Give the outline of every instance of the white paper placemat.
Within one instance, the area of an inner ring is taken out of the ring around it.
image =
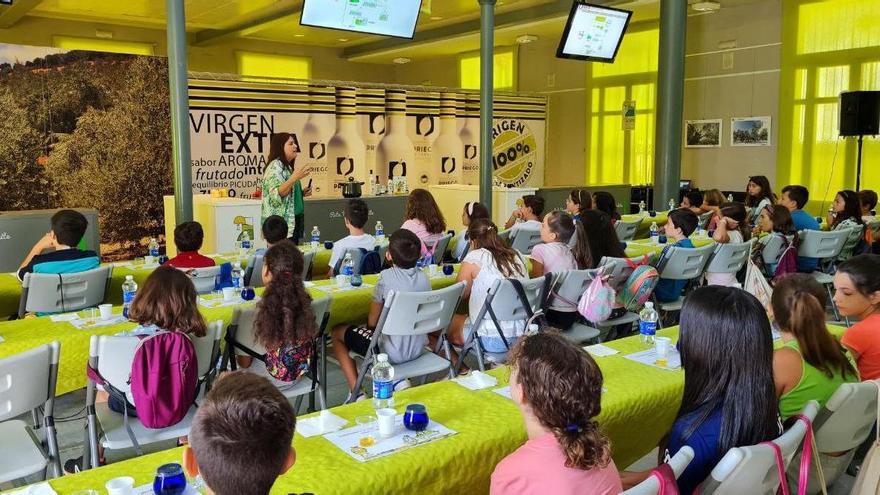
[[[73,326],[81,330],[119,324],[129,321],[127,318],[120,314],[121,315],[114,315],[111,319],[104,320],[99,317],[91,318],[79,318],[69,321]]]
[[[54,314],[49,316],[50,320],[53,322],[59,322],[72,321],[80,318],[79,317],[78,313],[75,312],[71,313]]]
[[[497,385],[497,379],[490,375],[484,373],[478,370],[474,370],[466,376],[454,379],[453,381],[470,390],[478,390],[491,387]]]
[[[603,345],[601,344],[595,344],[582,348],[593,356],[597,357],[601,357],[614,355],[619,353],[619,351]]]
[[[395,418],[395,426],[394,435],[388,438],[379,437],[377,423],[355,426],[325,435],[324,438],[359,462],[364,462],[385,456],[431,442],[458,433],[434,421],[430,421],[426,429],[420,432],[413,432],[405,429],[402,422],[403,414],[398,414]],[[366,447],[359,445],[362,437],[371,437],[376,441],[373,445]]]
[[[350,286],[340,287],[337,285],[323,285],[317,288],[323,291],[332,293],[349,291],[369,288],[373,288],[373,284],[365,283],[358,287]]]
[[[317,416],[298,420],[296,424],[296,432],[307,438],[309,437],[331,433],[339,430],[346,425],[348,421],[334,414],[328,410],[324,410]]]
[[[221,298],[211,298],[199,297],[199,305],[208,308],[219,308],[223,307],[236,306],[248,303],[255,303],[259,301],[261,297],[257,296],[251,301],[245,301],[239,296],[234,296],[231,301],[226,301]]]
[[[681,362],[680,355],[674,348],[670,348],[668,353],[667,366],[661,366],[656,363],[657,356],[655,348],[652,348],[647,350],[631,354],[624,356],[625,358],[660,369],[673,371],[679,369],[681,366]]]
[[[56,493],[47,482],[42,482],[9,492],[4,492],[8,495],[57,495],[57,491]]]
[[[508,399],[512,400],[511,390],[509,385],[507,386],[495,389],[492,391]]]

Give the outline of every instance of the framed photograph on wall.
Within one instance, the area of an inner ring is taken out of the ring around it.
[[[721,143],[722,125],[722,119],[713,119],[709,120],[690,120],[686,121],[685,132],[685,148],[691,148],[720,147]]]
[[[771,122],[771,116],[757,117],[731,118],[731,146],[770,146]]]

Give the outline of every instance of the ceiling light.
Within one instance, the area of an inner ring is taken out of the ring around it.
[[[538,40],[538,36],[532,35],[522,35],[516,38],[516,42],[520,44],[526,44],[534,42]]]
[[[338,38],[338,41],[341,42],[346,42],[350,40],[347,38]]]
[[[704,12],[712,12],[720,10],[721,6],[720,2],[714,1],[697,1],[699,2],[692,3],[691,6],[695,11]]]
[[[96,30],[95,35],[96,38],[103,39],[112,39],[114,34],[110,31],[100,30]]]
[[[441,16],[432,16],[431,15],[430,20],[434,21],[438,21],[443,19],[443,17]]]
[[[396,64],[406,64],[412,61],[411,60],[410,58],[402,57],[397,57],[399,58],[394,58],[393,61]]]
[[[294,34],[294,37],[299,38],[301,38],[305,36],[304,34]]]

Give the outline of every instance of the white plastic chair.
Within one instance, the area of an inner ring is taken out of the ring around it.
[[[761,251],[761,255],[766,266],[776,265],[788,245],[782,241],[787,240],[789,243],[793,241],[794,236],[784,236],[779,233],[771,233],[768,240],[764,245]]]
[[[705,271],[711,273],[738,273],[745,265],[750,255],[753,244],[752,242],[745,242],[741,243],[733,243],[717,244],[717,245],[707,265]]]
[[[781,483],[774,450],[769,444],[758,444],[758,445],[731,448],[713,469],[710,475],[701,486],[701,494],[730,495],[775,495]],[[800,447],[806,433],[806,424],[802,421],[796,421],[789,429],[772,442],[780,448],[785,469],[789,465]],[[801,413],[812,421],[816,417],[819,407],[817,401],[810,401]]]
[[[865,229],[865,225],[859,225],[854,227],[849,227],[849,233],[843,246],[842,246],[840,255],[838,256],[838,260],[843,261],[849,258],[854,254],[853,251],[864,237]]]
[[[643,220],[642,218],[637,218],[636,220],[628,221],[621,219],[616,222],[614,226],[618,239],[622,242],[633,240]]]
[[[263,287],[264,283],[262,277],[262,270],[264,263],[264,254],[256,254],[249,257],[247,263],[247,267],[245,273],[245,282],[246,286],[250,286],[256,288]]]
[[[303,257],[303,270],[301,274],[302,280],[311,280],[311,273],[315,255],[315,251],[306,251],[302,253]]]
[[[577,304],[580,299],[592,282],[598,270],[570,270],[558,274],[553,285],[553,289],[548,297],[548,305],[558,299],[567,306],[567,302]],[[561,332],[563,336],[575,343],[583,343],[596,340],[600,334],[599,330],[588,325],[579,318],[574,324]],[[577,306],[562,312],[572,312],[577,313]]]
[[[688,446],[684,446],[669,460],[668,464],[672,469],[677,480],[693,459],[695,454],[692,448]],[[624,491],[624,495],[658,495],[660,487],[658,479],[652,476],[628,490]]]
[[[88,440],[84,460],[84,469],[98,465],[98,427],[103,433],[100,440],[104,448],[115,450],[134,447],[124,424],[123,414],[110,410],[107,402],[95,403],[97,384],[90,379],[87,385],[86,407],[87,411]],[[140,339],[136,337],[122,336],[93,335],[90,341],[89,360],[90,366],[121,392],[127,393],[130,389],[129,380],[134,355]],[[223,332],[223,323],[221,319],[209,324],[205,338],[192,336],[198,363],[198,374],[202,394],[209,388],[215,373],[220,351],[220,342]],[[148,429],[136,418],[128,417],[128,423],[139,445],[145,445],[177,438],[188,434],[197,408],[193,406],[184,418],[178,424],[162,429]]]
[[[212,267],[181,269],[188,274],[193,283],[197,293],[200,294],[207,294],[212,293],[216,285],[216,280],[220,273],[222,265],[217,265]]]
[[[695,248],[688,248],[677,246],[672,246],[668,248],[658,265],[659,274],[661,279],[682,280],[694,280],[703,274],[715,248],[715,243]],[[677,311],[681,309],[684,300],[682,296],[675,301],[656,304],[658,308],[665,311]]]
[[[314,336],[315,344],[315,353],[310,371],[297,381],[280,390],[287,399],[295,399],[294,410],[298,412],[303,395],[312,394],[318,389],[318,399],[321,409],[325,409],[326,385],[317,377],[317,371],[320,359],[319,351],[328,319],[331,299],[328,295],[319,299],[314,299],[311,305],[318,327],[318,334]],[[225,371],[228,362],[233,370],[237,368],[236,364],[230,351],[236,356],[247,356],[251,354],[233,344],[237,344],[250,350],[257,354],[266,354],[266,348],[256,340],[254,320],[258,311],[255,305],[247,306],[237,306],[234,311],[230,325],[226,328],[226,351],[220,368]],[[314,408],[314,396],[310,395],[310,409]]]
[[[396,336],[410,336],[425,335],[439,330],[441,334],[440,340],[446,355],[445,359],[426,349],[416,358],[406,362],[393,364],[395,381],[415,377],[426,377],[430,374],[446,370],[452,375],[451,353],[446,333],[459,301],[466,286],[465,282],[459,282],[446,288],[424,292],[403,292],[391,291],[386,299],[366,355],[362,357],[352,353],[354,358],[363,357],[355,386],[351,390],[347,402],[352,402],[357,398],[362,385],[374,363],[375,356],[381,352],[381,335]]]
[[[62,475],[57,438],[54,423],[54,406],[60,350],[60,343],[55,341],[0,360],[0,428],[0,443],[2,450],[0,457],[0,484],[44,470],[44,479],[48,479],[50,466],[53,478]],[[12,419],[29,411],[38,419],[37,409],[43,407],[42,424],[36,424],[32,427],[22,420]],[[46,449],[36,437],[41,427],[45,436]]]
[[[430,245],[426,245],[429,251],[433,248],[432,263],[435,264],[441,264],[443,260],[444,255],[453,236],[453,235],[448,233],[434,243]],[[382,259],[384,260],[384,256]]]
[[[814,230],[800,231],[800,243],[798,250],[798,257],[816,258],[821,262],[825,260],[835,260],[840,254],[850,234],[850,229],[841,229],[841,230],[826,232]],[[816,281],[825,286],[834,315],[836,321],[840,321],[840,315],[833,298],[833,275],[819,270],[810,273]]]
[[[78,310],[91,307],[104,303],[109,288],[112,275],[112,265],[105,265],[88,271],[66,274],[26,273],[22,281],[22,293],[20,299],[18,314],[21,319],[27,312],[37,313],[59,313]]]
[[[489,316],[489,308],[491,307],[499,324],[510,321],[517,322],[526,322],[529,318],[528,313],[510,279],[499,279],[491,286],[475,321],[471,322],[471,332],[465,336],[465,341],[459,353],[459,359],[454,372],[457,376],[467,354],[471,352],[475,353],[480,370],[485,371],[484,357],[500,364],[506,362],[507,352],[499,353],[485,353],[482,348],[477,333],[477,329],[481,324],[493,329],[492,336],[500,335],[494,332],[499,330]],[[531,279],[518,279],[521,284],[533,314],[540,312],[546,299],[546,294],[549,290],[550,280],[548,276]]]
[[[518,228],[513,231],[511,242],[511,247],[522,254],[526,255],[530,254],[535,246],[541,243],[540,229]]]
[[[701,214],[698,217],[698,227],[705,230],[708,230],[708,227],[711,222],[712,217],[714,213],[713,211],[709,211]]]

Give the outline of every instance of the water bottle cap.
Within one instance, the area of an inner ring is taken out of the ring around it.
[[[647,302],[645,302],[645,308],[648,309],[653,309],[653,302],[649,301]]]
[[[241,268],[241,263],[239,262],[234,262],[233,265],[236,268]]]
[[[133,275],[126,275],[125,278],[126,281],[133,281]]]
[[[387,354],[383,353],[381,353],[376,356],[376,361],[379,363],[384,363],[388,361],[388,358]]]

